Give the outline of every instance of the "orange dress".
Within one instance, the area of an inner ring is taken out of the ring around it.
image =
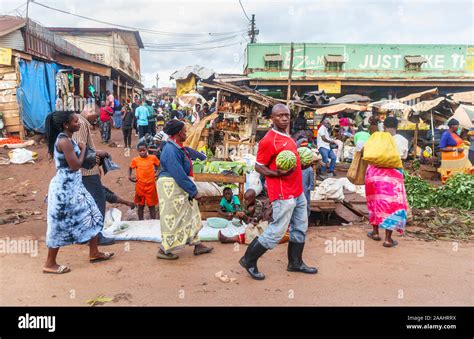
[[[456,174],[461,173],[470,173],[472,166],[468,158],[468,151],[466,148],[463,152],[449,152],[441,151],[441,165],[438,171],[441,175],[442,183],[445,183],[448,178]],[[464,141],[455,133],[451,133],[452,138],[457,142],[455,148],[463,148]]]
[[[138,205],[142,206],[146,204],[148,206],[156,206],[158,203],[158,198],[155,177],[155,166],[159,167],[160,163],[156,156],[152,155],[148,155],[145,159],[139,156],[134,158],[131,163],[130,168],[131,168],[136,170],[136,189],[134,202]]]

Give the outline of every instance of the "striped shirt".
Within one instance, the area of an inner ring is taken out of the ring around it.
[[[92,149],[96,149],[92,138],[90,129],[91,125],[84,115],[82,113],[78,115],[80,127],[79,131],[74,133],[72,139],[77,143],[83,143],[87,146],[88,144]],[[99,166],[97,165],[90,170],[81,168],[82,176],[86,176],[99,175],[100,173]]]

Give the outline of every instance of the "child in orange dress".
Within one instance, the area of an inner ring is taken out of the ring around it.
[[[149,208],[151,219],[156,219],[156,212],[155,207],[158,203],[158,198],[156,184],[157,174],[157,170],[161,163],[155,155],[149,155],[146,143],[140,142],[137,146],[139,156],[134,158],[130,164],[129,173],[129,180],[136,183],[136,189],[134,202],[138,205],[138,214],[139,220],[144,220],[144,211],[145,203]],[[136,178],[132,178],[132,172],[134,168],[136,172]]]

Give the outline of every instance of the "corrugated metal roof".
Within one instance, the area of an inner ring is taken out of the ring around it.
[[[345,62],[344,57],[345,56],[339,55],[326,55],[325,58],[326,62],[332,62],[343,63]]]
[[[54,32],[63,33],[79,34],[88,33],[102,33],[121,32],[130,33],[134,34],[137,44],[139,48],[144,48],[144,45],[140,35],[139,31],[135,31],[116,28],[84,28],[62,27],[48,27],[49,30]]]
[[[1,47],[14,49],[20,51],[24,51],[25,45],[23,37],[20,30],[16,30],[0,37],[0,45]]]
[[[412,64],[419,64],[426,63],[427,61],[425,58],[419,55],[414,55],[416,56],[405,56],[405,59],[407,63]]]
[[[25,26],[26,24],[26,20],[22,18],[13,16],[9,16],[5,15],[6,16],[0,16],[0,36],[3,36],[8,34]]]
[[[264,61],[283,61],[283,57],[279,54],[266,54],[264,57]]]

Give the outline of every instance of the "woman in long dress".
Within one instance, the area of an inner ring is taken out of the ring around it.
[[[157,185],[160,213],[160,221],[162,242],[156,258],[171,260],[178,259],[178,255],[172,253],[186,245],[194,246],[194,254],[199,255],[211,252],[213,248],[203,245],[199,238],[198,233],[202,227],[201,217],[197,201],[200,197],[193,181],[192,162],[187,151],[182,143],[186,140],[186,128],[184,123],[178,120],[171,120],[165,126],[163,130],[170,137],[163,148],[160,158],[161,168]]]
[[[403,169],[395,168],[385,168],[369,165],[366,172],[365,182],[365,186],[367,205],[369,212],[369,223],[373,226],[373,230],[367,234],[373,240],[380,241],[379,228],[385,229],[385,240],[383,244],[384,247],[394,247],[399,243],[391,238],[394,230],[403,233],[407,222],[407,212],[408,208],[404,183]],[[398,125],[398,120],[394,117],[387,117],[384,122],[385,131],[395,136]]]
[[[80,126],[78,117],[74,112],[66,111],[58,111],[49,114],[46,119],[46,135],[48,142],[49,153],[54,159],[57,172],[50,182],[48,194],[47,226],[46,244],[48,248],[48,256],[43,269],[43,273],[50,273],[61,274],[70,272],[70,268],[66,266],[57,264],[56,259],[60,247],[73,244],[89,242],[90,249],[89,258],[91,263],[107,260],[112,257],[113,253],[101,253],[98,248],[98,235],[103,225],[103,218],[93,198],[83,185],[80,169],[85,158],[85,144],[77,144],[71,139],[74,132],[78,131]]]

